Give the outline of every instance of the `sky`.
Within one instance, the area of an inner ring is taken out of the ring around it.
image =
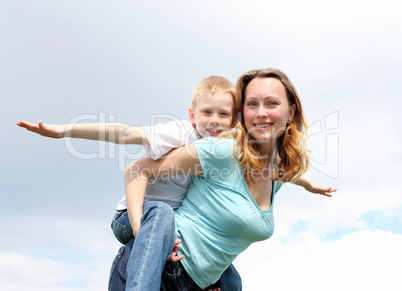
[[[0,86],[2,133],[0,140],[0,290],[91,291],[107,290],[110,266],[120,246],[109,227],[117,204],[124,193],[124,165],[144,155],[140,147],[108,145],[94,141],[44,138],[16,126],[18,120],[59,124],[82,122],[119,122],[134,126],[140,126],[176,118],[187,120],[192,91],[199,80],[211,75],[222,75],[235,82],[241,74],[252,69],[275,67],[285,72],[297,88],[310,126],[311,168],[304,174],[315,181],[339,189],[331,198],[315,195],[291,184],[285,184],[276,196],[274,208],[275,233],[269,240],[253,244],[233,262],[242,277],[244,291],[253,290],[400,290],[400,262],[402,258],[402,197],[400,188],[402,159],[402,132],[398,126],[401,122],[402,13],[395,1],[247,1],[229,0],[113,1],[12,1],[0,0]]]

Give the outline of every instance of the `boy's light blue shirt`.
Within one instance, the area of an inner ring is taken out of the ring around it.
[[[181,262],[188,273],[199,287],[204,288],[218,281],[221,275],[235,258],[248,247],[251,243],[267,239],[274,233],[274,223],[272,210],[274,201],[274,195],[283,183],[274,181],[271,208],[263,211],[254,201],[248,189],[241,167],[233,155],[234,140],[230,138],[217,139],[213,138],[204,138],[194,143],[204,174],[200,176],[193,176],[187,196],[182,205],[176,212],[176,236],[182,240],[178,253],[186,256]]]

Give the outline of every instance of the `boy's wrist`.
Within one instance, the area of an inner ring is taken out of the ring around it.
[[[141,226],[141,222],[142,221],[138,220],[134,222],[132,226],[133,232],[134,237],[136,237],[138,233]]]

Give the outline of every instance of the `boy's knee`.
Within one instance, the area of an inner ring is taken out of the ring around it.
[[[174,211],[171,206],[163,202],[157,201],[150,201],[152,202],[147,202],[149,207],[149,212],[153,212],[153,216],[154,215],[161,218],[161,222],[166,224],[173,223],[174,221]]]
[[[161,202],[157,201],[157,206],[158,212],[164,215],[164,217],[169,218],[174,218],[174,211],[171,206],[163,202]]]

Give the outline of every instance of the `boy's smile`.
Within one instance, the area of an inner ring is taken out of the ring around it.
[[[233,119],[233,111],[234,103],[232,95],[228,93],[221,94],[219,93],[209,93],[202,96],[194,108],[189,108],[190,120],[197,130],[201,137],[217,136],[223,132],[230,129]]]

